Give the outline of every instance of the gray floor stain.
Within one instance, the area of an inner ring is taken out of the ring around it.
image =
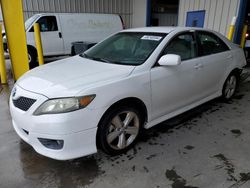
[[[170,169],[172,170],[166,170],[166,173],[165,174],[167,179],[171,180],[172,182],[173,180],[172,187],[173,188],[198,188],[198,187],[187,185],[186,186],[187,182],[184,178],[183,178],[177,174],[174,168]]]
[[[147,174],[149,171],[149,169],[145,166],[143,166],[143,168]]]
[[[237,129],[232,129],[231,132],[232,133],[237,137],[241,136],[242,133],[241,130]]]
[[[134,164],[132,167],[133,172],[134,171],[135,171],[136,168]]]
[[[216,166],[215,170],[217,170],[223,168],[226,170],[228,176],[227,180],[235,182],[234,184],[229,187],[231,188],[237,188],[241,186],[247,182],[250,181],[250,172],[246,173],[239,173],[239,175],[235,174],[235,168],[232,162],[228,159],[222,154],[218,154],[213,156],[223,163],[223,165]]]
[[[239,179],[235,182],[237,183],[235,183],[231,186],[229,187],[232,188],[237,188],[243,186],[246,182],[250,181],[250,172],[246,173],[240,173],[239,175]]]
[[[188,145],[184,147],[185,149],[189,150],[193,150],[194,148],[194,146]]]
[[[250,180],[250,172],[246,173],[240,173],[240,181],[245,182]]]
[[[218,155],[214,155],[213,157],[218,159],[218,160],[222,162],[222,165],[216,166],[215,170],[217,170],[223,168],[226,170],[228,176],[228,180],[231,181],[237,181],[237,180],[234,176],[234,170],[235,172],[234,166],[230,161],[230,160],[226,158],[223,154],[216,154]]]
[[[153,154],[145,158],[148,160],[152,160],[151,159],[156,157],[157,155],[158,154]]]
[[[38,154],[29,146],[26,143],[20,142],[20,158],[22,166],[22,170],[26,179],[30,180],[34,186],[42,187],[46,187],[49,185],[53,187],[77,187],[80,185],[87,185],[93,182],[96,177],[102,173],[99,169],[98,165],[94,157],[87,157],[74,160],[64,161],[56,161],[42,156]],[[38,181],[40,185],[35,185]]]

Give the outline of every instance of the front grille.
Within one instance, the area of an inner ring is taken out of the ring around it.
[[[23,97],[19,97],[18,99],[14,100],[13,101],[14,106],[24,111],[30,110],[28,109],[37,101],[34,99]]]

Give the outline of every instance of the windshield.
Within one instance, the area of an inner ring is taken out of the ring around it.
[[[153,33],[123,32],[112,36],[109,38],[98,44],[83,54],[81,56],[86,58],[105,62],[107,63],[111,63],[127,65],[139,65],[145,62],[146,60],[160,43],[166,35],[162,33]]]
[[[37,15],[35,15],[29,18],[25,21],[25,29],[27,32],[27,30],[39,16]]]

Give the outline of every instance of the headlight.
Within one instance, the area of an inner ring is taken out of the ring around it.
[[[34,115],[53,114],[64,113],[73,111],[78,110],[84,108],[89,104],[91,103],[91,102],[95,97],[95,95],[88,95],[90,96],[76,97],[68,98],[64,98],[52,99],[45,102],[34,112]]]

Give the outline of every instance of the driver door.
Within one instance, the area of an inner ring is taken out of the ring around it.
[[[151,70],[151,78],[152,100],[152,118],[155,119],[165,115],[176,111],[184,107],[193,103],[199,99],[199,93],[198,93],[200,85],[199,80],[199,63],[197,59],[197,48],[193,32],[186,32],[180,34],[176,36],[169,42],[161,55],[171,54],[175,54],[180,56],[182,61],[180,65],[176,66],[162,66],[158,65],[154,66]]]

